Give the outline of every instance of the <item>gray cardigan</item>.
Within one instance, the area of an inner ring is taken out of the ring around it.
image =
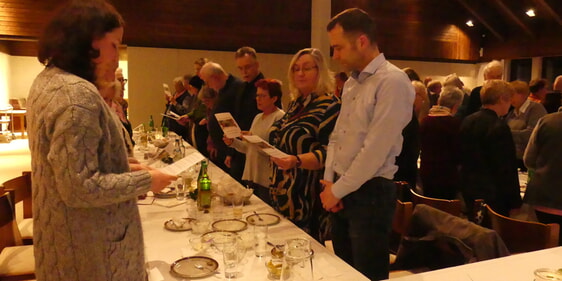
[[[33,210],[34,218],[34,246],[37,279],[42,281],[55,280],[145,280],[143,236],[136,200],[137,195],[148,192],[152,179],[147,171],[130,172],[120,124],[111,110],[104,102],[93,84],[81,78],[54,67],[47,67],[36,78],[30,90],[27,113],[29,142],[32,160]]]
[[[562,210],[562,112],[548,114],[540,119],[532,135],[524,155],[524,160],[526,167],[535,171],[527,186],[524,201],[529,204]]]
[[[531,134],[539,119],[546,115],[547,112],[542,104],[528,100],[527,99],[528,104],[523,112],[516,114],[515,110],[510,111],[506,117],[506,121],[511,130],[516,149],[516,153],[517,159],[522,159],[526,147],[529,141]]]

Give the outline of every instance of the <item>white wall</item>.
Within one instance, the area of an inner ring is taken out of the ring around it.
[[[0,108],[1,108],[8,104],[9,98],[9,90],[10,72],[9,74],[10,67],[9,60],[9,56],[4,48],[4,46],[0,45]]]
[[[10,56],[10,73],[9,94],[9,98],[26,98],[28,95],[32,84],[35,78],[45,67],[40,63],[36,57],[16,56]]]
[[[234,52],[192,50],[132,47],[127,47],[128,67],[129,111],[129,119],[134,127],[144,122],[148,122],[149,115],[153,115],[155,122],[159,125],[165,105],[162,83],[167,83],[173,91],[173,78],[189,73],[194,73],[193,61],[201,57],[205,57],[222,65],[226,71],[238,77],[238,71],[235,65]],[[288,66],[293,55],[273,54],[266,54],[257,52],[261,70],[266,77],[280,79],[284,85],[284,98],[288,98],[287,75]]]

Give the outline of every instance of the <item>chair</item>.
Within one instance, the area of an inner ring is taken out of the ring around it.
[[[418,194],[414,190],[410,189],[413,205],[423,204],[428,205],[435,208],[448,213],[452,215],[460,217],[462,213],[462,205],[461,201],[457,199],[451,200],[441,199],[428,197]]]
[[[391,269],[406,269],[427,267],[432,270],[500,257],[509,255],[509,251],[499,235],[493,230],[479,226],[467,220],[424,204],[417,204],[414,209],[407,232],[403,237],[397,254],[395,263],[391,265]]]
[[[405,235],[413,212],[413,204],[410,202],[403,202],[399,200],[396,200],[396,207],[392,223],[392,228],[390,238],[390,247],[391,253],[396,253],[398,249],[399,244],[403,235]]]
[[[15,197],[14,200],[14,204],[16,203],[23,202],[23,220],[17,224],[20,231],[24,244],[32,244],[33,238],[33,230],[32,207],[31,172],[25,171],[21,176],[14,178],[3,183],[4,189],[9,192],[12,191]]]
[[[542,223],[526,221],[510,218],[497,213],[488,205],[486,205],[487,211],[487,215],[491,223],[492,229],[496,231],[502,239],[511,253],[520,253],[538,250],[558,246],[560,226],[554,223],[550,224],[542,224]]]
[[[10,194],[10,192],[6,192],[0,196],[0,280],[4,281],[13,280],[27,280],[35,278],[35,270],[33,246],[28,245],[24,246],[21,246],[21,241],[18,236],[19,231],[16,226],[13,209],[12,198],[15,197]]]
[[[411,195],[409,190],[411,189],[410,185],[405,181],[395,181],[395,184],[397,188],[397,199],[403,202],[411,202]]]

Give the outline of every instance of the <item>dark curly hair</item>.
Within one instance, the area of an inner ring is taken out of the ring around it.
[[[93,49],[91,44],[94,40],[102,38],[105,34],[117,28],[124,26],[124,20],[112,5],[102,0],[74,0],[67,5],[63,6],[51,20],[46,27],[38,42],[38,60],[47,67],[55,66],[85,79],[93,83],[96,79],[95,74],[95,64],[91,61],[100,55],[99,50]]]

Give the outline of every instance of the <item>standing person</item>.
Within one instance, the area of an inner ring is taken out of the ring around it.
[[[562,176],[562,149],[560,145],[562,142],[562,112],[558,112],[547,115],[540,119],[533,132],[524,155],[524,162],[527,167],[535,171],[529,182],[525,193],[524,202],[529,204],[534,207],[538,221],[545,224],[552,223],[562,224],[562,188],[561,190]],[[559,234],[559,245],[562,245],[562,231]]]
[[[517,167],[522,171],[527,171],[527,169],[523,162],[523,155],[529,141],[529,139],[533,130],[540,118],[547,114],[544,106],[539,103],[529,100],[528,97],[530,92],[528,84],[522,81],[517,80],[509,83],[514,89],[515,91],[511,101],[513,108],[507,115],[505,119],[510,128],[515,145],[517,160]]]
[[[497,60],[493,60],[484,67],[483,72],[483,76],[485,81],[492,80],[501,80],[503,76],[503,69],[504,71],[503,64]],[[456,115],[462,119],[467,116],[480,110],[482,105],[480,91],[481,93],[482,85],[474,88],[471,92],[468,104],[467,109],[463,116]]]
[[[423,189],[423,195],[430,197],[451,200],[456,198],[459,190],[459,179],[458,170],[460,154],[459,131],[461,123],[461,119],[454,116],[460,106],[464,92],[456,87],[448,86],[443,89],[438,100],[438,104],[432,107],[420,127],[420,143],[421,147],[420,168],[420,173]]]
[[[248,144],[241,140],[224,138],[225,143],[240,152],[246,154],[246,160],[242,180],[247,184],[254,189],[254,194],[271,206],[271,198],[269,188],[271,183],[270,176],[270,161],[268,155],[262,152],[257,145]],[[263,111],[254,118],[248,134],[259,136],[263,140],[269,140],[269,130],[273,123],[281,118],[286,113],[275,105],[282,97],[281,81],[273,79],[261,79],[256,82],[257,91],[256,96],[258,110]]]
[[[501,80],[487,80],[480,91],[482,107],[479,111],[470,115],[463,120],[460,130],[461,156],[460,165],[460,182],[461,192],[466,204],[468,213],[473,214],[474,199],[483,199],[494,211],[505,216],[509,216],[513,209],[518,209],[521,205],[520,189],[517,172],[515,147],[510,129],[506,122],[499,117],[508,114],[514,89],[509,83]]]
[[[113,81],[118,63],[118,47],[121,43],[124,23],[122,18],[112,5],[100,0],[81,0],[68,3],[57,13],[47,26],[38,43],[38,59],[46,67],[36,78],[31,87],[27,111],[29,140],[32,160],[34,231],[34,249],[37,280],[92,280],[96,281],[119,280],[146,281],[143,237],[136,198],[150,190],[156,193],[177,178],[138,164],[129,164],[120,125],[112,115],[111,110],[103,100],[94,83],[100,85]]]
[[[322,209],[319,197],[321,186],[319,181],[322,176],[329,136],[333,129],[340,109],[340,101],[332,94],[334,87],[334,79],[321,52],[317,49],[311,48],[301,49],[292,59],[288,69],[289,87],[293,101],[289,104],[286,114],[271,127],[268,142],[290,156],[282,158],[271,158],[275,165],[273,171],[271,194],[274,208],[317,240],[323,242],[330,227],[327,213]]]
[[[351,77],[346,83],[342,97],[342,110],[330,140],[323,183],[325,189],[320,195],[324,209],[333,212],[333,225],[332,238],[336,254],[362,273],[372,280],[387,279],[388,275],[389,234],[396,201],[396,187],[392,180],[397,168],[394,162],[402,147],[402,131],[412,118],[412,107],[414,100],[414,90],[406,74],[388,61],[378,49],[374,20],[365,11],[356,8],[346,10],[335,16],[327,26],[331,45],[334,50],[333,58],[352,71]]]
[[[257,54],[254,48],[245,46],[238,49],[235,53],[235,62],[237,67],[240,72],[241,78],[244,82],[244,89],[235,98],[234,112],[232,114],[242,131],[248,131],[255,117],[260,111],[257,106],[256,99],[256,93],[257,89],[255,83],[259,80],[265,77],[260,71],[260,67],[257,58]],[[230,154],[226,158],[225,163],[230,169],[230,174],[240,182],[243,176],[246,158],[246,154],[231,150]]]
[[[343,87],[348,78],[348,76],[346,72],[340,72],[335,75],[335,88],[334,95],[339,98],[341,98],[341,95],[343,91]]]
[[[223,141],[223,132],[215,116],[216,113],[229,112],[234,116],[236,99],[244,89],[244,85],[243,81],[226,72],[221,65],[213,62],[208,62],[200,69],[200,76],[208,87],[216,91],[218,96],[212,111],[207,120],[208,124],[208,132],[214,146],[207,149],[211,160],[218,166],[226,172],[230,174],[230,170],[226,157],[232,154],[233,149],[226,146]]]

